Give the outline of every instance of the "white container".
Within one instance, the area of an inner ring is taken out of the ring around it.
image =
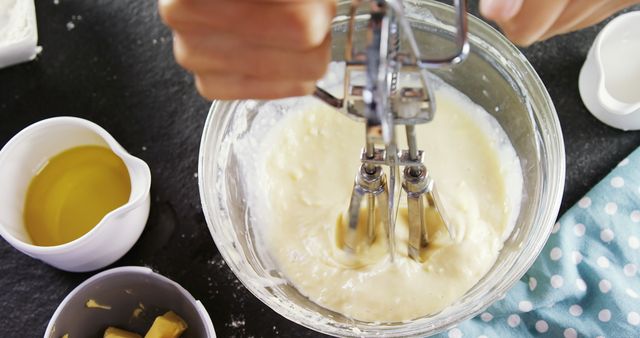
[[[580,73],[579,80],[579,88],[582,99],[586,107],[594,116],[607,125],[624,130],[640,130],[640,10],[620,15],[604,27],[595,40]]]
[[[33,60],[41,49],[37,44],[38,37],[34,1],[32,0],[0,0],[0,68],[1,68],[28,61]]]
[[[155,317],[169,311],[173,311],[183,318],[189,327],[180,338],[215,338],[216,336],[212,322],[204,306],[179,284],[147,268],[130,266],[111,269],[100,273],[88,279],[68,294],[55,311],[45,331],[44,338],[58,338],[68,333],[70,337],[101,337],[108,325],[142,333],[150,327]],[[89,309],[85,305],[90,298],[101,304],[111,306],[111,310]],[[139,304],[144,305],[143,315],[132,316],[133,310],[140,308]]]
[[[124,255],[134,244],[142,233],[148,217],[150,205],[150,190],[151,176],[149,168],[145,162],[131,155],[107,132],[99,126],[89,121],[73,117],[55,117],[38,122],[24,129],[11,139],[0,151],[0,221],[0,235],[18,250],[62,270],[81,272],[95,270],[109,265]],[[33,244],[26,230],[23,219],[24,204],[29,184],[35,175],[50,158],[70,148],[83,145],[95,145],[107,147],[123,160],[128,170],[131,182],[131,196],[126,204],[110,212],[93,228],[81,237],[65,244],[54,246],[38,246]]]

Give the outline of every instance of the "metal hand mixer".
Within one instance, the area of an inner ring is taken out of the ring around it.
[[[345,53],[344,98],[337,98],[321,88],[316,88],[314,95],[349,116],[365,122],[365,145],[361,154],[361,166],[356,175],[350,202],[346,216],[346,226],[340,229],[341,246],[348,252],[358,252],[362,246],[371,245],[377,235],[376,228],[380,225],[384,230],[392,261],[395,253],[395,223],[399,202],[395,202],[396,188],[400,167],[404,167],[402,178],[402,189],[406,192],[409,234],[408,243],[408,256],[417,261],[423,261],[423,254],[429,242],[428,229],[433,221],[442,223],[454,239],[455,234],[440,200],[434,182],[423,162],[423,152],[417,147],[415,126],[432,120],[436,111],[435,99],[427,74],[428,69],[451,67],[463,61],[468,54],[466,10],[466,0],[454,0],[457,13],[456,51],[452,56],[436,59],[423,59],[409,23],[404,14],[402,0],[353,0],[350,9],[349,30]],[[370,10],[366,35],[366,50],[354,51],[355,24],[357,11],[363,3],[369,4]],[[395,125],[405,125],[408,149],[398,149],[395,134]],[[420,85],[403,84],[400,75],[405,73],[418,75]],[[354,84],[354,76],[365,77],[365,85]],[[408,44],[408,53],[401,50],[402,36]],[[361,216],[362,204],[366,202],[366,214]],[[389,176],[388,181],[382,166],[388,166]]]

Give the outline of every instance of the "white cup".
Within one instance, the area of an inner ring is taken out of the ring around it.
[[[49,322],[43,338],[58,338],[68,333],[69,337],[95,337],[96,333],[111,326],[138,332],[147,331],[156,316],[170,310],[175,312],[184,319],[188,326],[181,338],[216,338],[216,333],[206,308],[185,289],[175,282],[145,267],[127,266],[107,270],[93,276],[85,281],[68,294],[58,307]],[[111,306],[111,310],[104,311],[87,308],[85,304],[90,298],[102,305]],[[143,316],[132,316],[133,309],[140,308],[140,304],[144,305]]]
[[[28,255],[63,270],[77,272],[91,271],[107,266],[122,257],[134,244],[142,233],[149,214],[151,174],[145,162],[129,154],[111,135],[98,125],[83,119],[72,117],[55,117],[38,122],[24,129],[11,139],[0,151],[0,235],[15,248]],[[23,212],[27,191],[31,180],[49,159],[68,149],[84,145],[95,145],[107,147],[122,159],[128,170],[131,182],[131,194],[126,204],[108,213],[99,223],[83,236],[65,244],[54,246],[38,246],[33,244],[24,224]]]
[[[624,130],[640,130],[640,66],[640,10],[620,15],[605,26],[594,41],[579,75],[579,88],[582,99],[586,107],[594,116],[607,125]]]

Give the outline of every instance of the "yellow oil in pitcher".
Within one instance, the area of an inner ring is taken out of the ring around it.
[[[32,180],[27,193],[24,210],[24,221],[33,244],[41,246],[54,246],[70,242],[84,235],[100,222],[107,213],[127,203],[131,190],[131,185],[128,170],[121,158],[108,148],[97,146],[80,146],[65,151],[51,158]]]

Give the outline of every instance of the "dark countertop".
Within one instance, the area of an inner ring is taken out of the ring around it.
[[[28,125],[44,118],[63,115],[79,116],[93,121],[104,127],[131,153],[147,162],[152,170],[152,208],[147,226],[139,241],[128,254],[113,266],[142,265],[150,267],[184,286],[208,309],[219,337],[319,336],[318,334],[287,321],[257,300],[242,286],[222,260],[210,236],[200,205],[196,174],[200,138],[209,104],[196,94],[191,77],[174,63],[171,51],[171,34],[158,19],[156,1],[73,0],[40,0],[36,2],[40,45],[45,48],[38,59],[32,62],[0,70],[0,146],[5,144],[15,134]],[[577,86],[578,74],[589,47],[602,24],[580,32],[552,39],[523,50],[546,85],[555,104],[564,131],[567,159],[567,175],[561,213],[578,200],[617,163],[640,144],[640,132],[624,132],[605,126],[591,116],[580,100]],[[60,271],[20,253],[1,239],[0,249],[0,337],[38,337],[43,334],[49,318],[65,295],[93,273],[76,274]],[[73,22],[74,29],[68,30],[68,22]],[[477,13],[476,4],[471,12]]]

